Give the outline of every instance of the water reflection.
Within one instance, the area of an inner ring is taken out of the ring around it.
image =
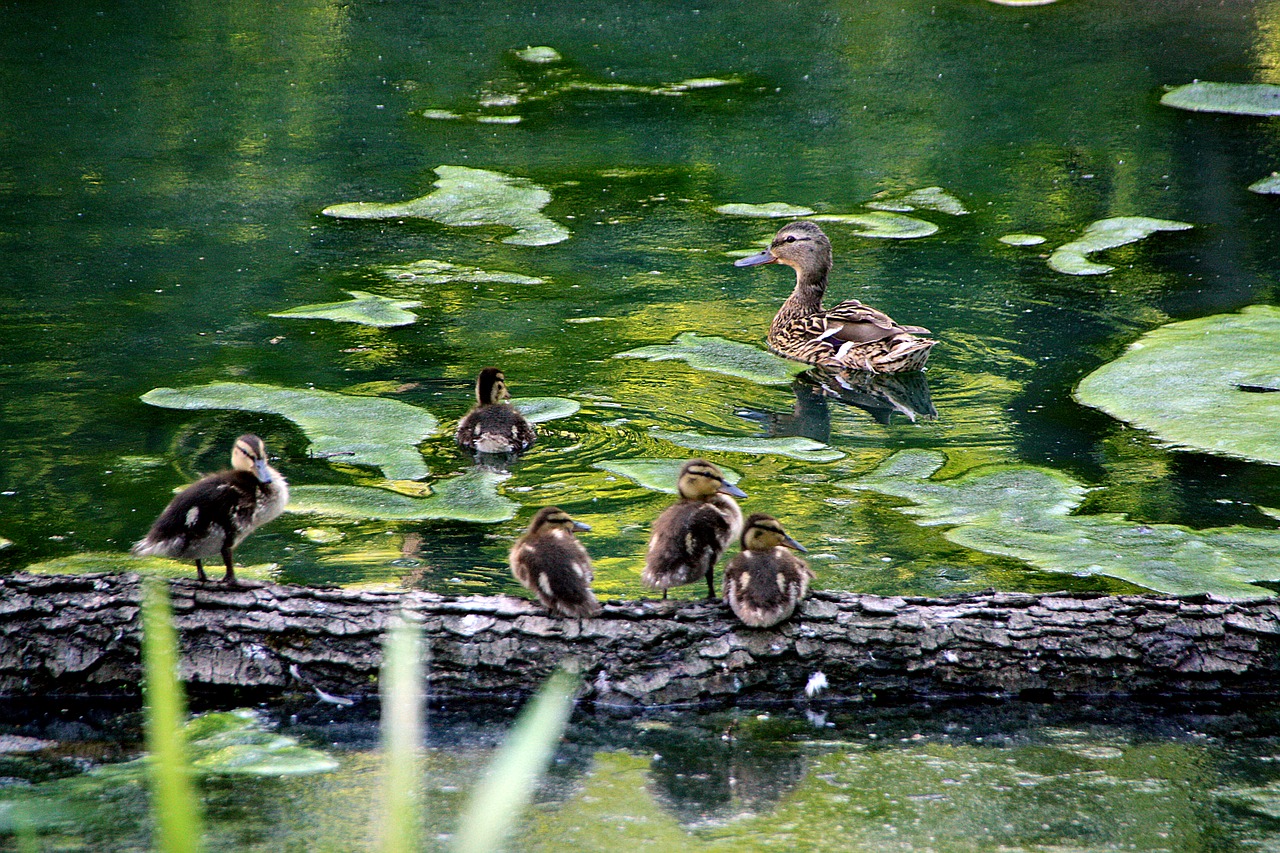
[[[738,410],[739,415],[762,425],[766,436],[794,436],[807,438],[827,444],[831,444],[831,419],[829,400],[861,409],[877,423],[886,426],[892,424],[896,415],[913,423],[919,419],[932,420],[937,416],[925,375],[921,371],[893,374],[875,374],[859,371],[839,371],[822,368],[814,368],[797,376],[791,386],[795,401],[791,412],[773,412],[745,409]]]

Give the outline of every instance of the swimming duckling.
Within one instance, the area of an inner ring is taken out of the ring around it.
[[[235,583],[233,549],[255,529],[280,515],[289,500],[288,484],[278,472],[268,465],[266,447],[258,435],[246,434],[236,440],[231,457],[232,469],[205,476],[176,495],[156,521],[147,535],[133,546],[132,551],[137,556],[159,556],[177,559],[194,559],[199,580],[208,581],[202,561],[220,554],[226,569],[224,582]]]
[[[573,533],[577,530],[591,530],[588,525],[574,520],[561,509],[553,506],[542,508],[535,514],[526,531],[514,544],[509,553],[509,562],[513,575],[525,587],[536,594],[540,602],[554,614],[572,617],[592,617],[601,613],[601,607],[590,587],[593,571],[589,555]]]
[[[768,346],[777,354],[795,360],[831,368],[866,371],[872,373],[895,373],[923,369],[936,340],[916,336],[931,334],[924,327],[899,325],[886,314],[855,299],[846,300],[825,311],[822,306],[832,262],[831,244],[824,232],[813,222],[795,221],[780,229],[765,252],[736,261],[735,266],[781,263],[795,268],[797,277],[794,290],[775,316],[767,336]]]
[[[478,376],[476,386],[477,404],[464,416],[457,429],[457,443],[466,451],[501,454],[524,452],[534,443],[536,436],[534,428],[518,411],[504,401],[511,399],[503,372],[497,368],[485,367]]]
[[[726,547],[737,537],[742,525],[742,512],[731,496],[746,497],[742,490],[726,481],[723,472],[713,464],[703,459],[693,459],[683,465],[678,476],[677,487],[681,500],[664,511],[655,521],[641,578],[648,587],[662,590],[664,600],[669,587],[693,583],[705,576],[708,586],[708,598],[715,598],[713,568]]]
[[[815,576],[805,561],[790,553],[789,549],[805,552],[805,548],[789,536],[774,517],[757,512],[746,519],[741,539],[743,551],[726,566],[724,584],[726,601],[741,621],[750,627],[771,627],[790,617],[807,592],[809,583]]]

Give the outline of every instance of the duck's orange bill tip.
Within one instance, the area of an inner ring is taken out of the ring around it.
[[[758,254],[740,259],[734,262],[734,266],[739,267],[743,267],[771,263],[776,262],[776,258],[767,250]]]

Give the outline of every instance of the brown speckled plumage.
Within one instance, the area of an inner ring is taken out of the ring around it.
[[[771,627],[789,618],[807,593],[808,585],[815,575],[807,564],[788,549],[805,550],[788,535],[777,520],[765,514],[753,514],[746,519],[742,536],[743,551],[732,559],[726,567],[724,581],[725,599],[736,616],[745,624],[752,627]]]
[[[741,490],[726,482],[720,468],[704,460],[694,459],[682,465],[677,484],[681,500],[664,511],[654,523],[641,579],[648,587],[661,590],[665,599],[669,587],[693,583],[706,578],[709,598],[715,598],[713,568],[727,546],[737,538],[742,525],[742,514],[731,495],[746,496]]]
[[[509,564],[516,579],[537,596],[540,602],[554,614],[571,617],[591,617],[600,614],[601,607],[590,587],[594,575],[589,555],[574,534],[574,530],[590,530],[589,526],[574,520],[558,507],[544,507],[536,513],[526,531],[514,544],[509,553]]]

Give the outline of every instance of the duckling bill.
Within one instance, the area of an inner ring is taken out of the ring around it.
[[[476,404],[464,417],[457,428],[456,441],[464,449],[473,453],[511,454],[526,451],[534,442],[537,436],[533,426],[514,408],[507,403],[511,396],[503,372],[495,367],[486,367],[478,375],[476,385]]]
[[[509,562],[513,575],[523,586],[536,594],[540,602],[554,614],[569,617],[592,617],[601,613],[601,607],[590,586],[594,574],[588,552],[575,536],[575,531],[590,530],[589,526],[573,519],[561,509],[553,506],[542,508],[535,514],[526,531],[515,543],[509,553]]]
[[[695,459],[685,463],[679,473],[677,483],[680,501],[665,510],[654,523],[641,579],[649,588],[661,589],[664,600],[670,587],[693,583],[705,577],[708,587],[708,598],[715,598],[714,567],[728,545],[737,538],[742,525],[742,513],[733,497],[746,497],[746,492],[727,482],[720,468],[705,460]]]
[[[232,468],[203,478],[180,492],[160,515],[147,535],[132,547],[134,555],[194,560],[200,581],[208,581],[202,561],[220,555],[225,566],[225,583],[235,583],[233,549],[255,529],[279,516],[288,502],[288,483],[269,463],[265,446],[258,436],[246,433],[235,441],[231,457]]]
[[[743,550],[726,566],[724,583],[725,599],[736,616],[750,627],[771,627],[789,618],[807,593],[809,583],[815,576],[805,561],[794,555],[791,550],[806,552],[805,548],[788,535],[779,522],[768,514],[756,513],[746,519],[741,540]]]
[[[896,373],[923,369],[936,340],[919,336],[931,334],[925,327],[898,324],[886,314],[855,299],[843,301],[827,310],[822,305],[833,257],[830,241],[820,227],[810,221],[795,221],[779,230],[766,251],[735,261],[735,267],[780,263],[796,270],[796,286],[776,315],[767,334],[769,349],[786,358],[830,368],[878,373]]]

